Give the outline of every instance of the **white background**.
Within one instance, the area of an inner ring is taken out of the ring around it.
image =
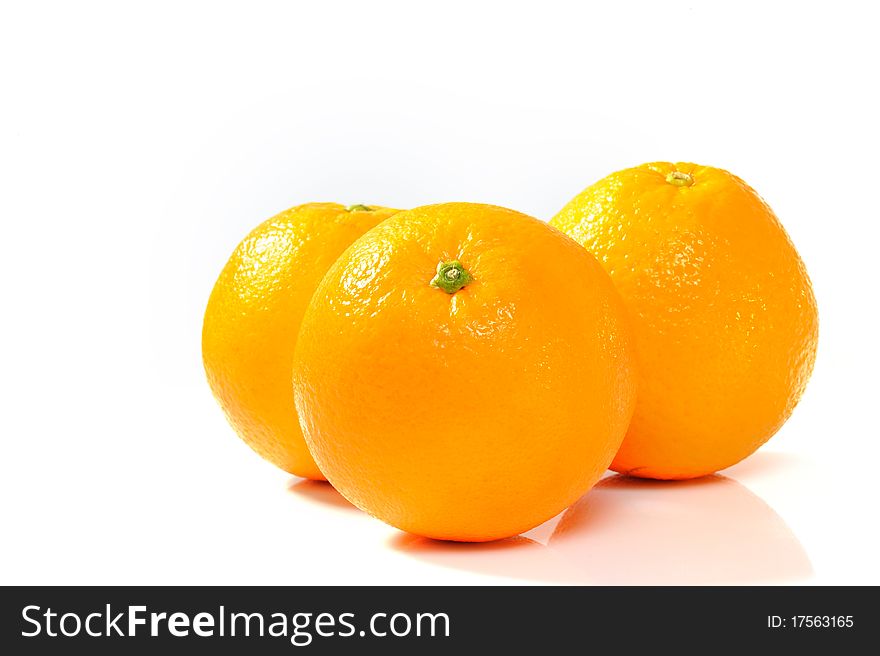
[[[2,416],[0,583],[306,583],[725,582],[880,583],[877,474],[878,269],[878,22],[871,3],[516,3],[447,2],[438,3],[219,3],[2,3],[0,13],[0,222]],[[351,508],[326,485],[303,484],[262,461],[234,436],[208,390],[200,360],[201,317],[214,279],[237,241],[258,222],[291,205],[320,200],[408,207],[454,199],[498,203],[547,219],[581,188],[614,170],[652,160],[684,160],[728,168],[750,182],[776,210],[807,264],[820,306],[821,342],[813,380],[790,422],[756,456],[725,473],[727,480],[690,485],[596,490],[557,529],[553,521],[522,539],[472,548],[412,539]]]

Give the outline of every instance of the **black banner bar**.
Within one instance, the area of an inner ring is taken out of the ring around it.
[[[589,653],[608,643],[632,650],[704,651],[714,643],[730,647],[852,647],[877,634],[877,588],[809,587],[672,588],[496,587],[6,587],[0,592],[3,654],[60,654],[75,649],[91,654],[114,654],[146,651],[167,654],[202,653],[198,650],[236,646],[248,653],[356,653],[366,649],[390,653],[440,654],[463,648],[491,647],[494,652],[506,649],[541,652],[555,646]]]

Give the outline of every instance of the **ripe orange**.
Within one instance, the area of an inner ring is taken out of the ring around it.
[[[723,170],[686,163],[651,163],[613,174],[592,185],[566,205],[551,222],[586,247],[607,269],[630,312],[639,363],[639,396],[633,421],[611,469],[636,476],[667,479],[692,478],[724,469],[751,454],[781,428],[801,396],[813,367],[818,335],[817,308],[806,269],[773,211],[742,180]]]
[[[348,245],[365,232],[398,210],[357,206],[348,208],[332,203],[312,203],[289,209],[259,225],[239,244],[223,269],[212,291],[204,318],[202,342],[204,364],[210,386],[233,427],[244,441],[263,457],[288,472],[308,478],[323,479],[303,440],[296,415],[290,386],[293,354],[300,321],[307,304],[324,273]]]
[[[307,443],[326,478],[352,503],[399,529],[428,537],[464,541],[484,541],[515,535],[549,519],[580,497],[603,474],[620,444],[634,405],[635,379],[623,309],[610,280],[592,256],[566,236],[538,220],[501,207],[452,202],[402,212],[362,236],[330,267],[304,314],[295,354],[294,385],[296,404]]]

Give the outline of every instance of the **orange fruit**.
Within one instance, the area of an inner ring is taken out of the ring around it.
[[[783,227],[767,204],[743,181],[724,170],[687,163],[651,163],[612,174],[589,187],[565,206],[550,222],[593,252],[609,273],[630,312],[639,364],[639,397],[630,429],[611,467],[618,472],[649,478],[684,479],[713,473],[746,458],[770,438],[786,421],[802,394],[813,367],[818,337],[817,306],[805,268]]]
[[[290,385],[294,347],[302,314],[322,276],[339,255],[357,238],[398,210],[358,205],[349,208],[333,203],[311,203],[288,209],[258,226],[239,244],[223,269],[212,291],[205,314],[202,338],[203,361],[211,389],[238,435],[262,457],[288,472],[308,478],[323,479],[303,440],[296,414]]]
[[[549,519],[579,498],[603,474],[620,444],[634,405],[634,377],[629,335],[618,296],[596,260],[568,237],[538,220],[501,207],[452,202],[401,212],[359,238],[326,273],[304,315],[295,353],[294,393],[304,435],[318,465],[336,489],[352,503],[397,528],[427,537],[463,541],[484,541],[516,535]]]

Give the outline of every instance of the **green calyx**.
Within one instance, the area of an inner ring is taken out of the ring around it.
[[[430,282],[430,285],[438,288],[449,294],[453,294],[472,282],[473,278],[458,260],[454,260],[446,262],[440,262],[437,267],[436,274]]]
[[[355,205],[350,205],[345,208],[347,212],[366,211],[372,211],[371,207],[361,204],[353,204]]]
[[[694,183],[694,179],[690,174],[677,171],[672,171],[666,177],[666,182],[675,186],[682,187],[690,186]]]

